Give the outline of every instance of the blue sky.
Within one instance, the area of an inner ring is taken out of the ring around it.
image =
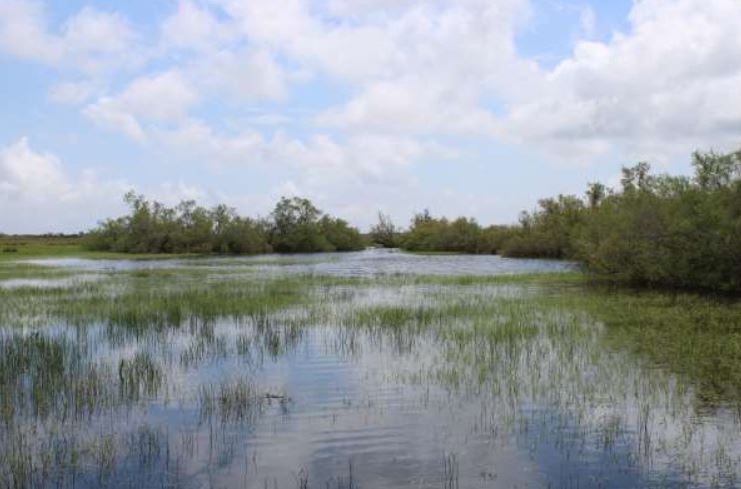
[[[539,0],[287,0],[279,5],[258,0],[85,1],[0,0],[0,94],[4,108],[0,121],[0,232],[76,231],[91,228],[98,219],[123,213],[122,194],[131,188],[168,203],[192,197],[207,205],[224,202],[249,215],[266,215],[281,194],[312,197],[321,208],[366,229],[379,209],[405,225],[414,212],[428,207],[434,214],[475,217],[484,224],[514,222],[520,210],[534,208],[538,198],[563,193],[581,193],[590,180],[615,184],[621,165],[650,160],[658,171],[689,172],[689,153],[696,148],[734,149],[741,144],[741,4],[735,0],[613,0],[606,2]]]

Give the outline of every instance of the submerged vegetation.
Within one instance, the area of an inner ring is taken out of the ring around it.
[[[133,253],[195,253],[258,254],[274,251],[283,253],[296,252],[347,251],[362,249],[365,244],[358,230],[350,226],[346,221],[324,214],[307,199],[297,198],[281,198],[268,219],[256,219],[239,216],[234,209],[221,205],[208,209],[199,206],[193,201],[185,201],[172,208],[158,202],[150,202],[143,196],[131,192],[126,194],[125,199],[130,208],[129,215],[105,221],[87,237],[87,245],[91,250]]]
[[[622,189],[614,191],[599,183],[591,184],[583,199],[576,196],[560,196],[540,200],[536,211],[522,213],[519,226],[482,228],[475,221],[462,218],[453,221],[433,218],[426,212],[415,216],[408,232],[400,238],[402,246],[411,251],[450,251],[470,253],[495,253],[512,257],[564,258],[579,261],[591,272],[600,277],[637,284],[741,292],[741,153],[719,154],[711,152],[693,154],[694,177],[653,175],[647,162],[623,169]]]

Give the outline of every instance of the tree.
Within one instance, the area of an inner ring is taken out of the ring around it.
[[[323,215],[308,199],[281,199],[276,206],[270,221],[240,217],[234,209],[221,204],[209,210],[200,206],[193,200],[184,201],[172,208],[158,202],[150,202],[145,197],[130,191],[124,198],[130,209],[129,215],[104,221],[88,235],[87,244],[90,249],[142,253],[264,253],[274,250],[284,252],[303,252],[362,249],[364,244],[358,230],[342,220]]]
[[[321,231],[326,240],[331,244],[334,250],[339,251],[353,251],[365,248],[365,244],[360,233],[356,228],[352,227],[344,220],[324,215],[320,221]]]
[[[386,215],[379,211],[378,214],[378,221],[371,229],[370,235],[373,242],[386,248],[398,247],[398,230],[391,220],[390,216]]]
[[[632,167],[622,167],[622,173],[621,184],[625,193],[636,189],[645,190],[648,186],[650,180],[649,176],[650,170],[650,165],[646,162],[640,162]]]
[[[692,156],[692,163],[695,169],[695,180],[700,187],[704,190],[717,190],[730,185],[734,178],[738,178],[741,171],[741,151],[725,155],[714,152],[702,153],[696,151]]]
[[[594,183],[589,183],[588,188],[586,192],[587,202],[590,209],[596,209],[603,201],[607,194],[607,187],[601,183],[597,182],[592,182]]]
[[[290,198],[282,197],[275,207],[271,215],[273,220],[272,244],[275,250],[281,252],[307,252],[332,251],[333,247],[322,233],[318,221],[322,213],[308,199],[296,197]]]

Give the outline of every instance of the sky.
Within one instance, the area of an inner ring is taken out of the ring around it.
[[[189,198],[208,206],[224,202],[246,215],[266,216],[280,196],[306,196],[322,209],[367,230],[380,210],[405,226],[414,213],[427,208],[435,215],[474,217],[483,224],[516,222],[519,211],[535,208],[538,198],[560,194],[582,194],[588,182],[601,181],[615,187],[621,166],[649,160],[656,172],[689,173],[692,150],[727,151],[741,146],[741,0],[279,0],[0,0],[0,233],[76,232],[90,229],[101,219],[125,213],[122,196],[129,188],[170,205]]]

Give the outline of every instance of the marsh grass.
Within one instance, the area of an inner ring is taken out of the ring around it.
[[[19,262],[0,262],[0,280],[25,279],[40,279],[68,277],[75,274],[73,271],[30,264]]]
[[[298,351],[312,335],[328,335],[327,347],[348,361],[361,362],[365,354],[382,357],[388,381],[410,390],[440,388],[447,394],[439,402],[476,399],[482,407],[471,428],[500,444],[517,436],[534,446],[552,439],[559,449],[585,457],[592,451],[611,454],[614,466],[650,472],[668,466],[692,487],[712,482],[732,488],[741,467],[738,414],[730,423],[714,417],[741,410],[741,306],[735,302],[696,295],[619,291],[592,286],[580,273],[497,277],[437,277],[396,275],[358,279],[310,275],[276,276],[226,273],[203,266],[178,269],[110,273],[95,283],[73,283],[67,287],[0,289],[0,405],[3,423],[0,433],[0,484],[10,487],[34,487],[56,481],[61,488],[73,486],[72,480],[112,481],[143,466],[154,473],[174,463],[192,464],[198,450],[198,436],[184,432],[171,437],[147,418],[148,409],[171,409],[208,427],[209,446],[217,441],[224,465],[234,458],[237,444],[229,425],[252,427],[274,402],[288,410],[289,391],[267,391],[259,387],[260,369]],[[442,486],[463,487],[462,456],[448,454],[443,459]],[[103,429],[99,421],[130,415],[128,423]],[[717,422],[721,429],[697,420]],[[33,268],[14,273],[36,273]]]
[[[221,423],[236,422],[253,422],[260,412],[266,399],[265,394],[260,392],[249,379],[240,379],[234,382],[225,382],[218,385],[213,384],[201,386],[199,392],[200,420],[208,420],[215,419]]]
[[[163,382],[163,374],[161,368],[156,364],[148,353],[144,352],[137,352],[135,356],[131,359],[122,359],[118,367],[119,387],[121,391],[122,397],[136,401],[142,398],[153,398],[158,394]]]
[[[3,419],[6,425],[10,425],[16,415],[44,418],[51,416],[64,420],[70,417],[77,419],[92,415],[99,407],[108,403],[110,396],[107,387],[108,371],[85,361],[85,354],[79,351],[76,345],[63,339],[54,339],[35,334],[27,336],[0,337],[0,388],[2,392],[1,403]]]

